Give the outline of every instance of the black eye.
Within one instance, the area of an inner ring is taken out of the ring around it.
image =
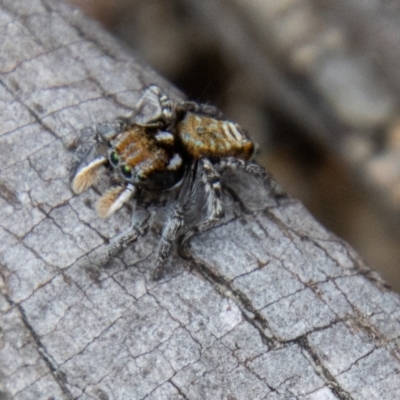
[[[142,182],[144,182],[146,179],[146,177],[142,174],[139,173],[137,176],[138,180]]]
[[[130,167],[126,165],[122,165],[124,166],[121,166],[121,172],[124,177],[128,179],[131,179],[132,177],[132,171]]]
[[[119,160],[119,158],[118,154],[114,151],[113,150],[110,154],[109,159],[110,157],[110,161],[113,166],[118,166]]]

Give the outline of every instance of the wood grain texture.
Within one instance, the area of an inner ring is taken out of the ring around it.
[[[130,210],[122,210],[106,222],[97,218],[92,206],[99,195],[94,189],[75,197],[70,188],[68,169],[72,146],[80,129],[97,121],[108,120],[125,113],[135,104],[144,86],[151,82],[160,83],[173,97],[178,94],[147,67],[139,64],[119,43],[75,10],[58,1],[4,0],[0,7],[0,105],[0,263],[1,267],[0,326],[0,399],[309,399],[400,399],[400,297],[388,289],[378,275],[368,269],[348,245],[322,228],[299,203],[291,199],[273,196],[270,190],[239,174],[224,176],[224,181],[238,196],[234,199],[226,193],[227,216],[218,227],[192,239],[189,253],[184,260],[175,254],[170,258],[165,278],[157,283],[150,280],[158,232],[149,232],[106,268],[97,268],[95,261],[107,240],[129,224]],[[244,211],[243,203],[252,211]]]

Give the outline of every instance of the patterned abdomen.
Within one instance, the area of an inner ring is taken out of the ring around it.
[[[189,112],[181,122],[177,125],[177,134],[181,141],[187,153],[192,157],[196,159],[203,157],[220,158],[232,156],[246,160],[250,159],[254,151],[254,144],[243,129],[231,122],[207,117]]]

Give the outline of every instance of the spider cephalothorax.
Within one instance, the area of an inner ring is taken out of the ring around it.
[[[131,113],[125,117],[119,117],[115,121],[102,123],[85,130],[82,135],[84,140],[73,159],[71,173],[73,177],[72,187],[75,193],[80,193],[94,184],[100,175],[100,170],[103,166],[117,176],[118,184],[106,190],[97,203],[97,212],[103,219],[111,215],[139,192],[166,192],[176,187],[179,192],[173,210],[163,230],[159,247],[156,269],[153,275],[155,279],[161,278],[163,265],[170,252],[172,244],[183,230],[180,243],[184,243],[194,234],[210,227],[225,214],[221,194],[220,172],[227,168],[244,170],[261,178],[266,178],[265,171],[256,164],[246,162],[253,156],[254,144],[246,132],[238,124],[222,119],[220,111],[209,105],[186,101],[175,104],[155,85],[151,85],[145,90],[143,95]],[[199,223],[185,230],[184,221],[184,211],[196,195],[200,184],[205,195],[205,216]],[[140,235],[138,227],[132,224],[131,228],[119,236],[107,251],[107,258],[111,257]]]

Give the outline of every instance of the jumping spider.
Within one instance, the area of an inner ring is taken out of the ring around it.
[[[182,245],[194,235],[207,229],[224,216],[224,207],[221,196],[220,172],[226,169],[241,169],[266,181],[267,176],[264,170],[256,164],[247,162],[253,156],[254,144],[245,130],[235,123],[222,119],[220,112],[213,106],[186,101],[175,104],[155,85],[148,86],[136,106],[128,116],[118,117],[115,121],[102,123],[83,131],[83,142],[78,148],[72,162],[71,174],[73,191],[78,194],[92,186],[97,180],[100,168],[105,167],[115,178],[117,185],[110,187],[99,199],[96,206],[98,215],[103,218],[107,218],[134,196],[139,203],[143,193],[161,194],[166,192],[175,193],[176,199],[168,220],[162,231],[155,271],[152,277],[157,280],[162,276],[164,264],[171,250],[172,245],[182,230],[187,228],[180,236],[179,244]],[[110,259],[129,244],[137,239],[143,232],[138,223],[132,221],[132,226],[107,247],[105,261]],[[190,204],[194,202],[200,187],[204,194],[206,215],[197,225],[188,229],[185,224],[184,213]]]

